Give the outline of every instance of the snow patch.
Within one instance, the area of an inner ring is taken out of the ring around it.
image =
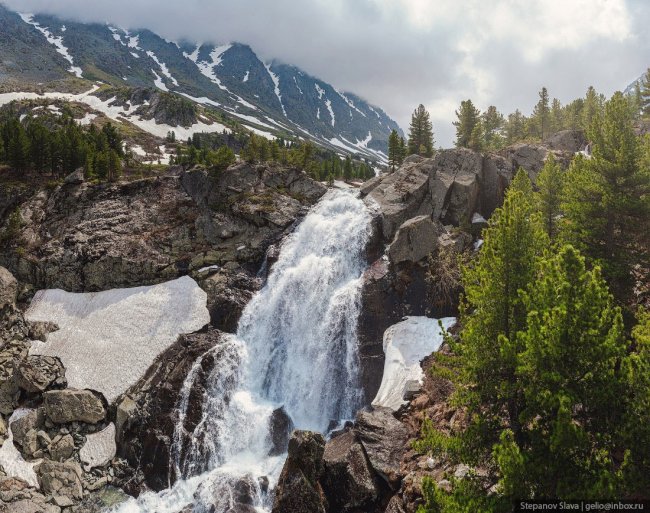
[[[33,20],[34,14],[18,13],[24,22],[33,26],[44,35],[47,41],[51,44],[55,46],[57,52],[63,56],[70,64],[71,66],[68,70],[69,72],[74,74],[79,78],[83,78],[81,68],[75,67],[73,59],[69,52],[67,47],[64,46],[62,36],[54,36],[47,27],[43,27],[37,22]]]
[[[41,354],[59,357],[64,365],[69,386],[73,388],[98,390],[111,403],[142,377],[155,358],[175,342],[179,334],[197,331],[210,322],[210,316],[206,306],[207,296],[194,280],[187,276],[157,285],[90,293],[71,293],[56,289],[38,291],[26,313],[27,320],[53,322],[61,329],[50,334],[45,343],[34,342],[29,354]]]
[[[159,75],[153,69],[151,70],[155,77],[154,83],[156,87],[166,92],[170,91],[169,90]]]
[[[214,69],[222,63],[222,57],[224,53],[232,47],[232,43],[214,48],[209,55],[211,61],[198,61],[198,55],[200,48],[200,44],[191,55],[184,53],[185,56],[196,64],[202,74],[208,78],[221,89],[230,93],[226,86],[224,86],[216,75]]]
[[[333,128],[335,125],[335,116],[332,107],[331,102],[328,98],[325,103],[328,109],[331,119],[331,124]]]
[[[243,82],[245,83],[246,82],[249,80],[250,72],[251,71],[247,71],[242,81]]]
[[[407,317],[405,320],[388,328],[384,333],[383,344],[385,359],[384,371],[380,388],[375,398],[372,402],[372,406],[382,406],[397,410],[404,403],[403,396],[404,388],[408,381],[416,380],[422,384],[424,374],[420,364],[421,360],[438,350],[444,340],[444,332],[450,328],[456,323],[456,318],[450,317],[441,319],[443,331],[440,328],[438,319],[423,317]]]
[[[317,90],[319,100],[321,100],[325,92],[324,89],[321,88],[319,84],[316,83],[315,86],[316,92]]]
[[[89,471],[93,468],[107,465],[116,455],[116,443],[115,439],[116,431],[114,423],[111,422],[106,428],[99,432],[87,435],[85,444],[81,448],[79,452],[80,460],[85,470]]]
[[[286,111],[282,101],[282,97],[280,92],[279,81],[279,77],[273,73],[269,64],[265,64],[266,69],[274,84],[274,91],[280,103],[284,116],[287,117]]]
[[[337,94],[348,104],[348,106],[355,110],[359,113],[364,117],[367,117],[365,113],[355,106],[354,102],[350,99],[343,93],[337,90],[336,89]],[[352,112],[351,114],[350,112],[351,116],[352,118]]]
[[[301,95],[303,95],[303,91],[302,90],[298,84],[296,77],[294,75],[293,79],[297,88]]]
[[[167,67],[165,63],[159,60],[157,56],[151,51],[147,51],[146,54],[156,62],[160,68],[163,75],[167,78],[172,82],[174,86],[178,86],[177,80],[172,76]]]

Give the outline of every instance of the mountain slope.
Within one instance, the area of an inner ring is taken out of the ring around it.
[[[392,128],[401,131],[396,123],[379,108],[369,104],[354,94],[341,92],[331,85],[308,74],[296,67],[275,61],[263,62],[250,46],[237,43],[218,45],[168,41],[148,30],[128,30],[109,25],[80,23],[43,15],[15,14],[0,6],[0,19],[3,29],[0,39],[0,78],[6,90],[18,90],[15,84],[48,83],[58,80],[79,78],[92,83],[101,82],[115,86],[135,88],[156,88],[178,94],[195,102],[221,111],[253,131],[269,138],[277,136],[308,138],[322,146],[347,154],[356,154],[372,160],[384,161],[388,137]]]

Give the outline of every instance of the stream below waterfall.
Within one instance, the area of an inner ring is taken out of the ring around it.
[[[182,444],[184,423],[191,388],[201,362],[197,361],[185,380],[178,402],[179,415],[170,464],[181,478],[170,488],[159,493],[147,492],[112,509],[116,513],[226,513],[238,504],[243,493],[250,507],[244,511],[270,512],[272,504],[272,493],[287,454],[275,454],[270,428],[275,411],[282,407],[296,428],[324,432],[346,419],[351,419],[362,404],[362,394],[358,376],[357,323],[360,307],[361,277],[366,266],[365,248],[370,235],[371,214],[355,190],[330,190],[311,210],[294,232],[284,242],[266,283],[245,308],[236,335],[229,336],[214,348],[216,364],[210,376],[203,402],[202,418],[190,436],[190,443]]]

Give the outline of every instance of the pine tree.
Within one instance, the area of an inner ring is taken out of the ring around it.
[[[399,166],[400,164],[400,167],[404,160],[407,156],[407,147],[405,142],[404,137],[400,137],[399,146]]]
[[[505,130],[506,134],[506,144],[512,144],[525,138],[525,119],[521,112],[517,109],[515,112],[509,115]]]
[[[393,129],[389,137],[388,152],[388,161],[391,171],[395,171],[396,168],[400,166],[401,156],[400,139],[397,131]]]
[[[534,109],[533,114],[533,119],[535,120],[537,127],[539,136],[543,141],[549,134],[550,109],[549,104],[549,95],[546,87],[543,87],[539,93],[539,100]]]
[[[480,413],[469,432],[482,435],[469,443],[489,447],[498,441],[505,411],[507,424],[519,439],[521,432],[519,417],[522,407],[515,384],[516,356],[522,349],[517,333],[525,328],[526,312],[519,291],[525,290],[533,278],[535,261],[549,242],[534,211],[532,186],[526,173],[520,169],[508,190],[502,207],[495,211],[484,234],[484,241],[476,264],[466,269],[463,274],[465,301],[461,314],[462,333],[460,343],[454,345],[462,369],[461,380],[466,386],[459,387],[459,396],[467,407],[470,419],[474,413]]]
[[[560,166],[555,160],[553,154],[549,154],[543,168],[537,178],[536,183],[538,190],[536,194],[536,206],[541,215],[545,230],[550,240],[554,242],[558,233],[557,223],[561,213],[561,202],[564,176]]]
[[[650,117],[650,68],[648,68],[646,72],[641,81],[640,93],[641,99],[641,110],[644,117]]]
[[[17,170],[23,172],[29,168],[30,163],[29,159],[30,155],[29,140],[21,123],[16,119],[13,124],[11,138],[7,147],[8,161],[11,166]]]
[[[599,97],[594,88],[590,86],[586,94],[584,104],[582,115],[583,116],[582,125],[585,130],[589,130],[597,117],[601,115],[601,106]]]
[[[605,105],[604,117],[596,116],[587,135],[592,144],[592,159],[576,158],[572,163],[567,174],[564,198],[562,209],[565,216],[562,224],[565,238],[592,259],[601,261],[605,274],[617,297],[621,300],[631,293],[631,266],[636,262],[647,261],[649,252],[645,233],[649,233],[650,205],[650,174],[646,168],[640,166],[641,148],[633,127],[632,119],[626,98],[618,91]]]
[[[556,255],[542,260],[536,267],[535,275],[522,296],[524,309],[528,312],[525,329],[518,334],[519,344],[523,349],[517,357],[518,361],[516,373],[517,385],[522,391],[524,408],[520,413],[522,436],[503,434],[501,442],[494,449],[500,469],[502,490],[517,492],[512,498],[541,497],[564,499],[615,497],[620,495],[620,481],[613,458],[617,446],[612,442],[620,426],[625,385],[618,367],[627,349],[621,312],[613,304],[613,300],[598,268],[587,271],[584,258],[571,246],[566,246]]]
[[[483,129],[484,147],[491,149],[497,149],[501,147],[503,139],[501,132],[505,124],[504,116],[497,110],[495,106],[491,105],[481,116]]]
[[[459,120],[452,123],[456,128],[456,147],[462,147],[469,148],[472,140],[472,135],[476,127],[480,120],[480,111],[475,107],[470,99],[461,102],[460,110],[454,112]]]
[[[345,180],[351,180],[353,176],[353,172],[352,161],[350,157],[351,156],[346,156],[343,169],[343,176]]]
[[[563,112],[560,100],[556,98],[554,98],[551,103],[550,118],[550,133],[552,134],[564,129]]]
[[[432,125],[429,113],[421,103],[413,113],[409,133],[408,150],[410,154],[416,154],[427,157],[433,156],[433,147],[434,143]]]

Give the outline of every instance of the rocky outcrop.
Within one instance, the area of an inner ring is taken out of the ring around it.
[[[96,184],[71,180],[52,190],[42,190],[17,205],[22,230],[0,249],[0,262],[11,270],[19,280],[36,288],[60,288],[70,291],[95,291],[113,288],[159,283],[208,266],[237,262],[250,271],[257,271],[268,246],[281,238],[284,233],[327,189],[297,169],[241,164],[220,173],[198,170],[115,184]]]
[[[77,499],[83,499],[83,489],[81,481],[82,471],[78,463],[71,461],[60,463],[46,460],[37,467],[37,472],[41,489],[46,494],[50,494],[54,496],[62,496]]]
[[[134,469],[138,470],[140,477],[129,485],[129,491],[137,494],[141,483],[154,490],[164,489],[178,477],[170,473],[169,463],[174,432],[178,417],[177,402],[185,379],[194,363],[201,358],[201,365],[189,397],[185,426],[186,433],[191,433],[201,417],[206,380],[214,366],[218,364],[218,351],[209,351],[222,342],[223,333],[217,330],[210,330],[206,332],[180,336],[175,344],[159,356],[147,373],[117,404],[116,425],[119,455],[126,458]]]
[[[323,491],[319,480],[323,472],[323,456],[325,448],[325,441],[320,434],[304,431],[295,431],[289,443],[288,456],[279,479],[275,494],[272,513],[324,513],[328,510]]]
[[[277,486],[273,513],[299,513],[303,512],[350,513],[354,512],[383,513],[393,493],[399,489],[403,475],[401,465],[408,448],[409,428],[395,418],[388,409],[367,409],[359,413],[353,427],[325,442],[320,435],[308,432],[295,431],[289,444],[289,453]]]
[[[369,180],[360,189],[370,207],[376,209],[375,231],[368,253],[372,262],[363,277],[362,306],[358,326],[362,381],[367,400],[371,401],[379,387],[384,360],[382,342],[384,331],[407,315],[423,315],[433,317],[456,316],[458,307],[456,294],[441,298],[431,278],[442,264],[456,261],[455,255],[440,257],[452,251],[457,254],[472,251],[472,243],[480,234],[494,210],[502,203],[506,189],[518,169],[522,166],[534,181],[548,155],[552,154],[560,164],[567,165],[584,140],[583,132],[567,131],[556,134],[543,144],[520,143],[504,149],[497,154],[483,154],[464,148],[441,150],[432,158],[410,156],[395,172]]]

